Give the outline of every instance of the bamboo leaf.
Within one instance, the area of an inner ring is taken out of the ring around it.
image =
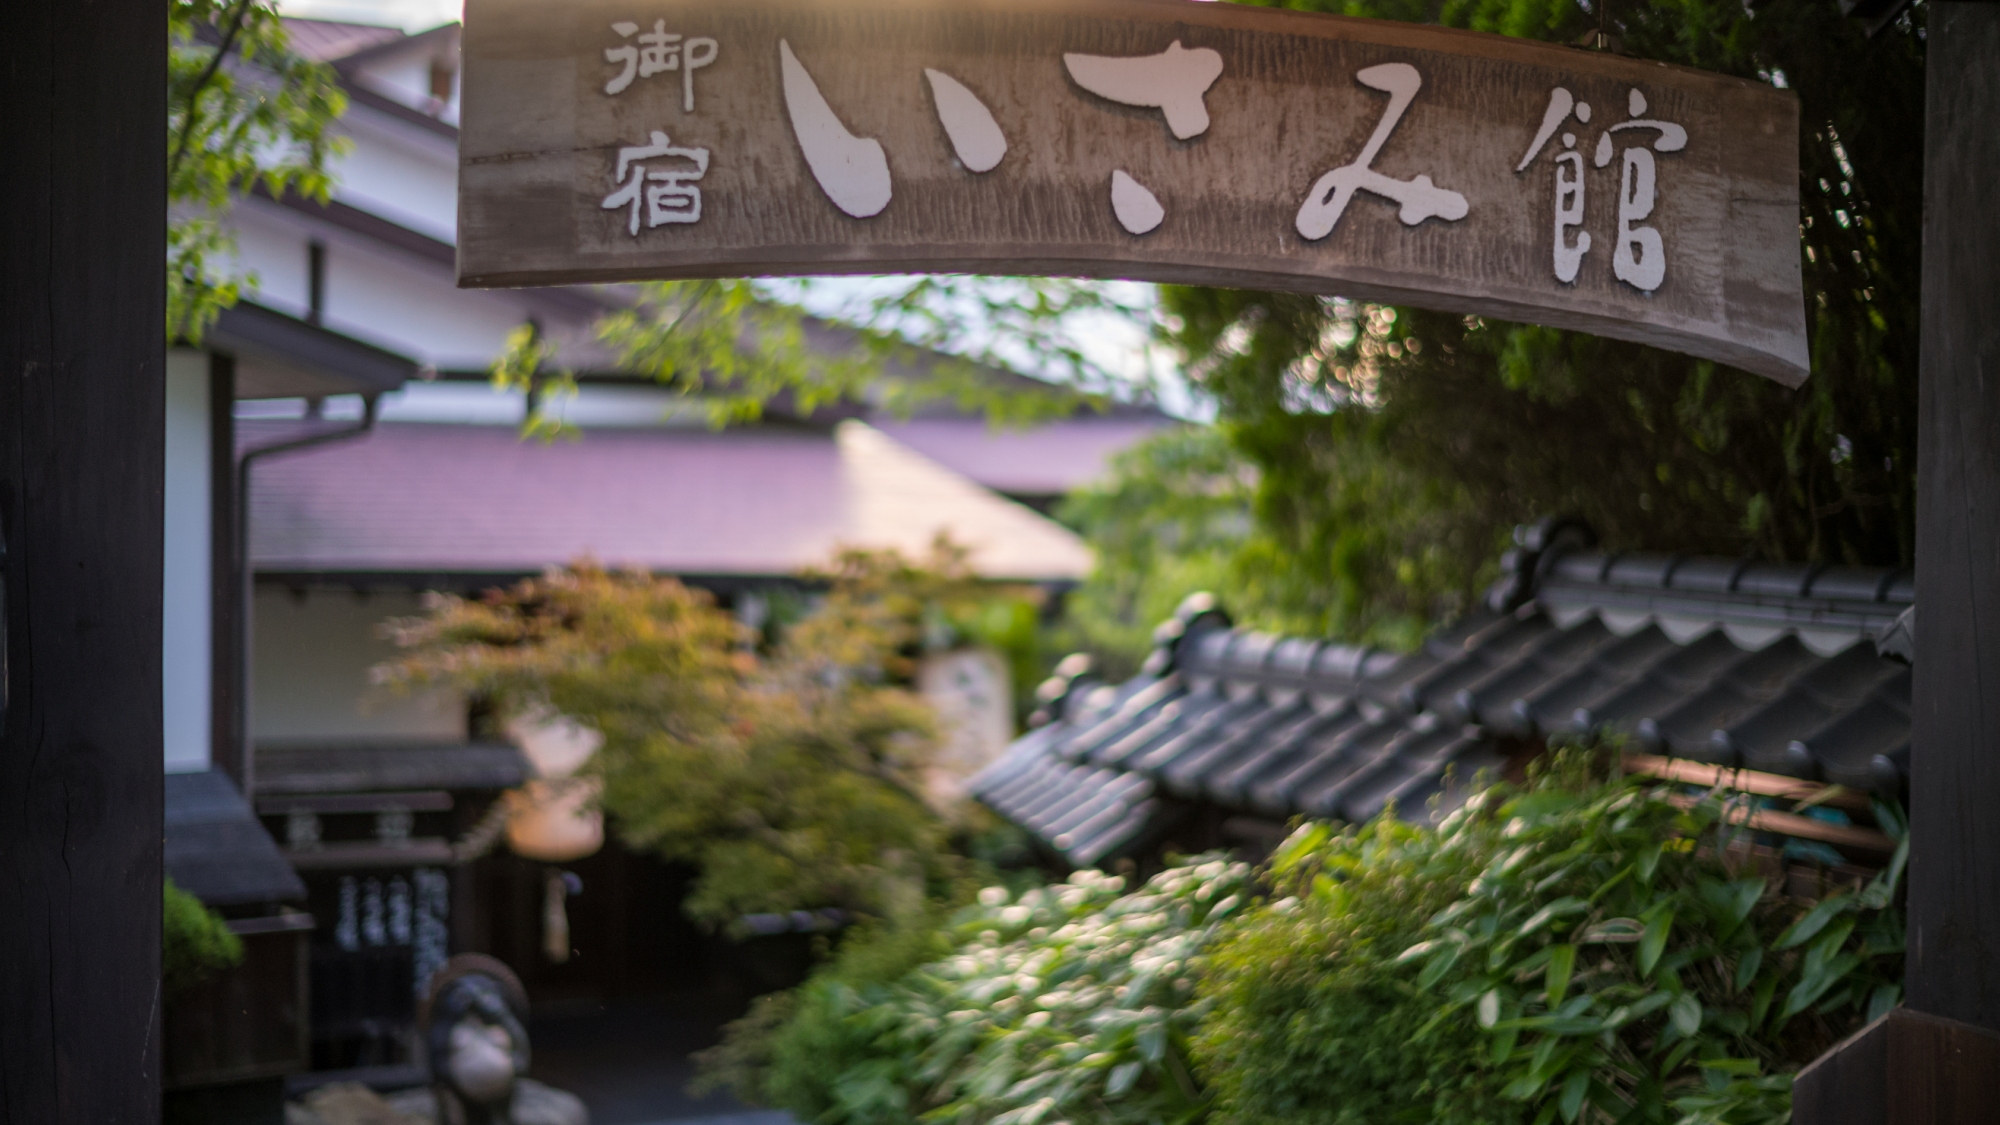
[[[1656,843],[1640,852],[1634,866],[1641,881],[1650,884],[1663,851],[1663,843]]]
[[[1545,978],[1549,1005],[1553,1008],[1561,1004],[1571,979],[1576,955],[1576,946],[1569,944],[1561,944],[1550,947],[1551,954]]]
[[[1557,918],[1587,909],[1588,904],[1585,900],[1570,896],[1546,905],[1529,918],[1521,927],[1520,934],[1524,936],[1532,934]]]
[[[1435,939],[1418,943],[1407,948],[1392,963],[1399,965],[1408,963],[1426,956],[1436,951],[1443,944]]]
[[[1565,1083],[1560,1096],[1559,1111],[1564,1121],[1575,1122],[1580,1112],[1589,1086],[1590,1072],[1580,1069],[1571,1073]]]
[[[1734,987],[1739,992],[1750,985],[1761,967],[1765,952],[1762,946],[1753,948],[1739,960],[1734,977]]]
[[[1834,959],[1830,962],[1807,973],[1789,993],[1784,1007],[1779,1019],[1786,1019],[1810,1006],[1850,972],[1859,965],[1859,958],[1852,955],[1846,955]]]
[[[1650,975],[1660,958],[1670,934],[1674,918],[1674,912],[1670,904],[1652,911],[1638,947],[1638,970],[1643,975]]]
[[[1845,908],[1853,897],[1848,895],[1839,895],[1822,901],[1785,931],[1775,944],[1775,948],[1781,950],[1792,948],[1811,939]]]
[[[1418,984],[1420,988],[1428,989],[1437,983],[1448,972],[1454,967],[1458,959],[1459,951],[1458,947],[1452,947],[1442,954],[1431,959],[1419,975]]]
[[[1871,1023],[1885,1015],[1896,1006],[1900,999],[1901,991],[1899,984],[1888,983],[1880,986],[1871,994],[1866,1013],[1866,1021]]]
[[[1576,939],[1578,944],[1604,943],[1609,944],[1636,943],[1641,939],[1645,931],[1645,925],[1635,918],[1621,917],[1604,920],[1587,927]]]
[[[1703,1014],[1703,1008],[1698,998],[1692,993],[1682,993],[1670,1004],[1669,1017],[1670,1023],[1683,1036],[1693,1036],[1700,1030]]]

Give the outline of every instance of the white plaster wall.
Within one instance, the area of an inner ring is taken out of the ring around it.
[[[452,692],[399,695],[370,684],[370,668],[397,655],[394,646],[376,636],[376,627],[386,618],[420,613],[419,595],[408,593],[356,594],[348,590],[312,589],[301,600],[288,591],[260,588],[255,592],[250,725],[254,744],[358,740],[461,741],[467,736],[465,699]]]
[[[309,230],[303,222],[295,222],[254,200],[238,203],[231,213],[229,222],[237,237],[234,270],[249,277],[245,293],[249,300],[294,317],[304,318],[309,310]]]
[[[457,290],[449,267],[376,250],[352,237],[327,238],[325,326],[334,331],[373,343],[445,370],[482,370],[504,351],[507,335],[531,316],[528,306],[508,291]]]
[[[353,149],[335,168],[335,198],[441,240],[455,241],[457,210],[457,156],[454,142],[447,137],[418,132],[419,126],[380,119],[358,108],[345,121],[345,131],[354,139]]]
[[[170,772],[206,770],[210,764],[211,674],[212,669],[210,436],[208,359],[205,353],[188,349],[171,349],[166,367],[162,655],[164,766]]]
[[[317,238],[325,247],[325,327],[444,370],[484,370],[504,349],[507,335],[535,314],[527,302],[508,290],[458,290],[450,268],[374,242],[253,198],[237,204],[230,219],[238,237],[237,267],[258,275],[247,299],[302,319],[307,314],[309,243]],[[554,329],[567,327],[545,314],[541,318]]]

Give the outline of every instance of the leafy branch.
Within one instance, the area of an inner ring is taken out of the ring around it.
[[[245,283],[255,286],[255,275],[236,275],[226,264],[237,244],[224,219],[234,196],[261,186],[276,197],[291,192],[323,202],[329,198],[333,182],[329,166],[349,144],[333,130],[348,101],[332,68],[293,54],[276,7],[267,0],[169,0],[169,126],[168,339],[197,343],[222,310],[236,302]]]
[[[1059,279],[1009,279],[929,276],[896,280],[887,291],[850,302],[832,317],[816,316],[759,282],[738,279],[644,283],[634,304],[599,318],[588,343],[605,348],[615,371],[643,374],[699,403],[715,427],[757,420],[774,403],[802,416],[844,402],[865,402],[904,415],[930,403],[945,402],[1001,425],[1026,426],[1086,409],[1106,409],[1116,397],[1149,394],[1151,387],[1104,366],[1077,335],[1083,318],[1106,317],[1135,321],[1147,317],[1150,302],[1122,299],[1104,286]],[[558,345],[532,323],[516,328],[492,370],[495,387],[529,391],[537,404],[525,429],[547,439],[573,430],[562,416],[562,401],[579,393],[580,368],[559,362]],[[809,294],[813,281],[797,281],[794,293]],[[1014,374],[1019,368],[1042,371],[1046,379]]]

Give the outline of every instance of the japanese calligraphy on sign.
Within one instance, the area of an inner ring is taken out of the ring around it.
[[[465,285],[543,284],[659,277],[902,271],[1057,273],[1285,289],[1394,301],[1586,330],[1699,354],[1796,385],[1807,373],[1797,231],[1797,106],[1789,94],[1750,82],[1591,52],[1433,28],[1233,6],[1134,0],[854,0],[833,8],[812,0],[582,0],[557,7],[524,0],[468,0],[461,161],[460,276]]]

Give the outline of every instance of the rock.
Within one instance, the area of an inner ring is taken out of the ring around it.
[[[294,1106],[287,1107],[287,1125],[432,1125],[432,1119],[405,1113],[363,1084],[354,1082],[343,1082],[329,1085],[314,1091],[305,1098],[301,1109],[311,1116],[302,1122],[293,1113]]]
[[[430,1087],[420,1086],[385,1095],[384,1100],[399,1112],[430,1125],[438,1118],[436,1095]]]
[[[383,1096],[358,1083],[339,1083],[318,1089],[303,1102],[286,1104],[286,1125],[438,1125],[436,1095],[430,1087],[418,1087]],[[512,1125],[590,1125],[589,1112],[580,1097],[529,1079],[517,1079],[511,1110]]]
[[[589,1125],[589,1113],[581,1099],[570,1093],[544,1085],[531,1079],[523,1078],[517,1081],[512,1108],[513,1125]]]

